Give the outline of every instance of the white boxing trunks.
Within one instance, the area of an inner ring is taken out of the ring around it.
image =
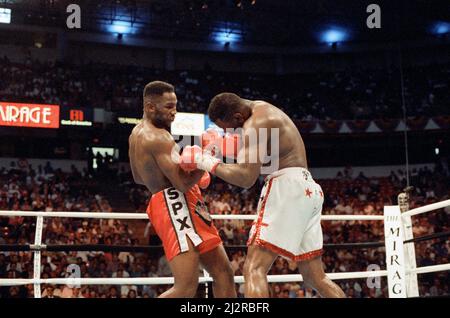
[[[324,199],[322,189],[313,179],[309,171],[299,167],[280,169],[268,176],[262,191],[258,205],[258,217],[253,225],[249,236],[248,245],[259,245],[284,257],[297,261],[312,259],[322,254],[323,240],[321,224],[321,213]]]

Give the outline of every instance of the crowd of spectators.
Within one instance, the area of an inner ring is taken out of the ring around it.
[[[261,75],[238,73],[226,73],[214,71],[207,67],[202,71],[168,71],[132,66],[115,66],[99,63],[87,63],[83,65],[76,65],[52,61],[44,62],[29,59],[22,64],[12,63],[5,57],[0,59],[0,101],[7,101],[41,103],[93,108],[103,108],[139,116],[142,102],[141,94],[146,83],[153,80],[165,80],[175,85],[178,95],[179,111],[206,113],[208,101],[216,94],[225,91],[231,91],[249,99],[262,99],[273,103],[288,113],[292,118],[305,120],[399,118],[403,117],[400,70],[394,66],[377,69],[350,68],[339,72],[286,75]],[[404,95],[408,116],[432,116],[449,114],[448,101],[450,97],[449,80],[450,64],[408,67],[404,69]]]
[[[75,211],[110,212],[114,210],[107,195],[102,195],[102,186],[86,170],[81,172],[74,166],[67,172],[52,168],[51,164],[34,168],[23,159],[9,167],[0,169],[0,210],[50,211]],[[171,271],[160,247],[149,253],[111,252],[42,252],[41,278],[71,277],[70,264],[78,264],[81,277],[156,277],[171,276]],[[351,167],[347,167],[334,178],[318,180],[325,193],[324,214],[382,214],[384,204],[396,204],[396,196],[405,187],[405,174],[401,171],[394,171],[388,176],[380,178],[353,175]],[[139,226],[145,226],[146,221],[130,221],[95,219],[61,218],[46,218],[44,223],[43,244],[84,244],[137,245],[142,244],[144,235],[140,235]],[[80,286],[46,285],[42,287],[42,297],[103,298],[115,298],[156,297],[167,289],[169,285],[84,285]],[[216,179],[205,192],[205,198],[211,214],[255,214],[260,189],[265,181],[261,178],[254,187],[246,190],[239,189]],[[386,268],[384,248],[369,249],[365,248],[341,249],[325,248],[323,259],[326,272],[366,271],[371,264],[375,264],[382,269]],[[450,176],[447,169],[437,166],[433,169],[424,168],[411,170],[411,182],[415,187],[411,201],[411,208],[450,198]],[[322,222],[325,244],[349,242],[371,242],[383,240],[383,223],[376,221],[356,221],[348,222]],[[241,275],[245,258],[245,245],[251,223],[247,221],[234,221],[215,220],[216,225],[227,249],[235,275]],[[34,242],[35,217],[0,217],[0,244],[25,244]],[[10,252],[0,251],[0,278],[33,278],[33,254],[29,252]],[[447,237],[416,243],[417,266],[448,263],[450,241]],[[414,217],[414,237],[450,230],[450,208]],[[370,288],[365,279],[338,281],[348,297],[387,297],[387,282],[381,278],[379,288]],[[447,272],[419,275],[420,294],[434,296],[449,294],[449,276]],[[128,194],[132,211],[144,212],[150,194],[144,189],[132,184],[124,171],[119,171],[120,187]],[[271,284],[272,297],[319,297],[314,291],[300,283]],[[0,297],[34,297],[33,285],[0,287]],[[268,274],[298,274],[297,263],[279,257]],[[149,240],[144,244],[159,245],[158,241],[147,228],[146,234]],[[243,285],[236,285],[238,295],[243,297]],[[202,296],[203,290],[200,286],[198,295]]]

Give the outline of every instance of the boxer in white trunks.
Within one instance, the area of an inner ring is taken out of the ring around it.
[[[313,288],[323,297],[346,297],[340,287],[329,279],[324,272],[321,258],[323,243],[322,230],[320,222],[324,194],[319,184],[314,181],[308,169],[305,148],[301,135],[292,120],[281,110],[267,102],[246,100],[232,93],[222,93],[212,99],[209,106],[208,115],[213,122],[225,130],[241,128],[242,147],[238,150],[237,163],[224,163],[209,151],[199,151],[194,154],[196,167],[214,174],[229,183],[245,188],[251,187],[256,181],[261,173],[263,162],[258,155],[251,157],[263,147],[266,151],[272,149],[271,144],[278,143],[278,158],[271,158],[279,166],[267,175],[258,206],[258,217],[251,230],[248,242],[248,252],[244,267],[245,289],[245,297],[270,297],[267,274],[277,256],[282,256],[298,262],[299,270],[303,277],[305,283]],[[277,129],[279,140],[271,140],[271,133],[267,132],[267,138],[261,138],[260,129],[270,130]],[[249,133],[252,129],[257,135],[257,142],[250,142]],[[229,152],[235,147],[229,147],[225,152]],[[256,157],[256,162],[249,160]]]

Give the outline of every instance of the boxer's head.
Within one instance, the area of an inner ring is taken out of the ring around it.
[[[169,130],[172,123],[175,117],[176,111],[177,99],[174,88],[171,84],[160,81],[154,81],[147,84],[144,89],[143,99],[144,105],[144,116],[147,116],[155,126],[167,129]]]
[[[220,127],[225,130],[231,128],[235,129],[238,128],[242,128],[244,123],[251,115],[252,110],[249,106],[249,101],[241,98],[237,95],[232,93],[222,93],[215,96],[211,101],[208,110],[208,115],[211,120]]]

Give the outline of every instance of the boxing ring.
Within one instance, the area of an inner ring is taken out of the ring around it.
[[[449,236],[450,232],[437,233],[417,238],[413,238],[411,217],[450,206],[450,200],[445,200],[401,213],[399,206],[384,206],[384,215],[322,215],[322,221],[377,221],[384,222],[385,236],[385,242],[324,244],[324,248],[375,248],[384,247],[386,251],[386,269],[351,272],[327,273],[328,277],[333,280],[341,280],[382,277],[388,277],[389,298],[419,297],[417,278],[418,274],[446,271],[450,270],[450,263],[420,267],[416,266],[414,243]],[[110,251],[147,252],[160,246],[142,246],[92,245],[42,245],[43,219],[56,217],[69,218],[83,218],[137,220],[148,219],[147,213],[112,213],[90,212],[49,212],[5,211],[1,210],[0,217],[11,217],[20,216],[37,218],[34,244],[0,244],[0,251],[30,251],[34,253],[33,278],[23,279],[0,279],[0,286],[13,286],[34,284],[34,298],[41,298],[41,285],[46,284],[76,286],[83,285],[161,285],[174,283],[174,277],[145,277],[123,278],[80,278],[74,277],[41,279],[41,251],[65,252],[72,251]],[[301,274],[287,274],[285,275],[268,275],[268,283],[303,282]],[[214,220],[255,220],[257,215],[210,215]],[[199,283],[212,283],[212,278],[204,271],[205,277],[199,277]],[[235,283],[244,283],[244,276],[234,276]]]

